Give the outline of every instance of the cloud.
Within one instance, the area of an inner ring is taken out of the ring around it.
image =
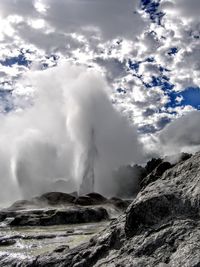
[[[18,15],[27,17],[36,15],[36,10],[34,7],[34,1],[18,0],[11,0],[5,1],[7,0],[2,0],[0,4],[0,13],[2,17],[6,17],[10,15]]]
[[[135,13],[134,12],[138,6],[138,1],[127,0],[121,1],[110,0],[109,2],[105,0],[100,1],[96,0],[82,0],[74,1],[66,0],[68,1],[61,0],[58,2],[51,0],[46,0],[45,3],[48,7],[45,18],[52,26],[60,30],[72,32],[77,32],[82,31],[90,34],[90,30],[99,30],[102,36],[107,39],[112,39],[117,37],[121,37],[130,38],[134,36],[140,32],[144,28],[144,23],[139,14]]]
[[[56,2],[52,0],[34,1],[33,0],[25,1],[4,0],[0,2],[1,17],[5,18],[9,16],[21,16],[26,24],[29,19],[42,21],[50,26],[51,32],[62,34],[76,33],[83,34],[89,38],[90,35],[96,33],[105,39],[109,40],[121,37],[131,39],[141,32],[145,26],[145,22],[136,11],[138,7],[138,0],[124,0],[123,2],[112,0],[108,1],[104,0],[100,1],[96,0],[79,0],[75,1],[67,0],[61,0]],[[39,7],[43,7],[42,11]]]
[[[193,152],[199,149],[200,147],[200,111],[192,111],[186,115],[179,118],[175,120],[171,123],[167,125],[161,133],[160,132],[159,138],[161,146],[165,152],[165,154],[173,154],[186,151]]]

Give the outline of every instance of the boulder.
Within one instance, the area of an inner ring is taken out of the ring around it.
[[[100,194],[95,192],[91,192],[93,193],[89,193],[85,196],[88,196],[93,199],[93,201],[97,203],[97,204],[106,202],[107,200],[107,198],[106,198]]]
[[[75,199],[74,204],[84,206],[90,206],[95,204],[95,202],[90,196],[84,195],[85,196],[80,196]]]
[[[61,205],[70,204],[74,202],[76,197],[70,194],[59,192],[49,192],[44,194],[39,197],[33,199],[33,201],[39,202],[44,202],[48,205],[52,205],[50,206],[57,205]]]

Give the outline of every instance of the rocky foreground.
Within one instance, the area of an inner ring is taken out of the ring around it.
[[[130,201],[126,201],[116,198],[107,199],[99,194],[93,193],[83,196],[77,197],[69,194],[58,192],[50,192],[52,193],[47,193],[39,197],[36,197],[30,200],[26,200],[18,201],[8,208],[0,211],[0,221],[1,223],[11,227],[36,226],[49,226],[53,225],[74,224],[97,222],[110,219],[109,209],[117,210],[122,211],[126,209],[130,203]]]
[[[18,201],[8,208],[4,209],[0,211],[0,266],[28,266],[30,262],[34,261],[38,255],[49,254],[53,252],[60,253],[67,249],[71,249],[89,240],[97,233],[106,227],[111,220],[123,213],[131,202],[127,200],[122,200],[116,197],[108,199],[97,193],[91,193],[83,196],[79,196],[75,193],[69,194],[58,192],[50,192],[38,197],[35,197],[29,200],[24,200]]]
[[[152,267],[156,266],[161,267],[196,267],[200,266],[200,214],[199,210],[200,198],[200,152],[190,158],[181,161],[173,166],[167,163],[160,163],[141,183],[142,188],[135,199],[127,209],[125,214],[120,215],[117,219],[112,220],[108,226],[97,234],[93,236],[86,242],[72,248],[66,246],[58,248],[51,253],[38,256],[34,258],[20,260],[7,260],[6,257],[0,259],[1,266],[51,266],[88,267],[92,266],[125,267]]]

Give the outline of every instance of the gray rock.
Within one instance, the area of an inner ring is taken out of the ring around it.
[[[17,242],[15,240],[7,237],[4,238],[3,236],[1,239],[0,237],[0,246],[11,246],[15,244]]]
[[[89,196],[85,195],[84,196],[80,196],[76,198],[75,203],[76,205],[87,206],[95,205],[95,201]]]
[[[73,204],[76,198],[73,194],[69,194],[60,192],[49,192],[37,197],[35,197],[29,200],[21,200],[17,201],[8,208],[8,210],[14,211],[19,210],[23,210],[37,208],[43,208],[49,206],[53,206],[66,205],[68,206]]]
[[[104,220],[108,220],[109,217],[107,212],[105,208],[99,207],[90,208],[76,207],[75,207],[67,209],[45,210],[32,211],[16,212],[13,219],[10,223],[9,225],[12,226],[47,226],[51,225],[72,224],[81,223],[98,222]]]
[[[125,214],[112,221],[108,227],[95,236],[91,238],[89,242],[70,249],[55,251],[50,254],[40,256],[34,259],[28,259],[23,261],[22,265],[15,265],[16,261],[5,262],[6,258],[0,260],[1,266],[25,266],[44,267],[49,266],[54,267],[101,267],[180,267],[196,267],[200,266],[200,216],[199,212],[200,198],[200,153],[197,154],[186,160],[180,162],[173,167],[164,171],[157,179],[147,184],[139,193],[127,210]]]
[[[109,203],[113,204],[114,206],[124,211],[126,210],[129,205],[130,205],[132,201],[130,200],[124,200],[120,198],[117,197],[113,197],[109,199]]]
[[[65,193],[59,192],[48,192],[50,193],[46,193],[41,196],[37,198],[37,201],[42,202],[46,202],[46,204],[51,205],[60,205],[72,203],[74,202],[75,198],[73,195]]]
[[[80,266],[131,267],[159,267],[163,266],[178,267],[195,267],[200,266],[200,219],[199,215],[200,193],[200,153],[199,153],[169,169],[165,170],[163,174],[154,181],[148,184],[137,196],[127,210],[126,214],[111,222],[110,226],[93,238],[89,242],[74,249],[70,249],[64,254],[58,258],[57,256],[52,254],[45,257],[39,257],[36,262],[37,266],[46,266],[45,264],[50,262],[50,266],[63,266],[76,267]]]
[[[141,181],[140,186],[142,188],[146,187],[149,184],[155,181],[161,177],[165,171],[173,167],[169,162],[161,162],[154,170]]]

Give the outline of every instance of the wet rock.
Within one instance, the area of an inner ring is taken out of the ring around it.
[[[69,246],[65,245],[66,246],[62,245],[64,246],[60,246],[53,251],[53,252],[58,253],[63,253],[64,251],[69,249]]]
[[[10,226],[47,226],[51,225],[72,224],[81,223],[98,222],[104,220],[108,220],[109,218],[108,214],[106,210],[106,209],[99,207],[93,208],[73,207],[75,208],[64,209],[52,210],[44,211],[46,210],[41,210],[36,213],[36,212],[29,211],[21,213],[16,213],[14,219],[10,222]]]
[[[0,210],[0,222],[4,221],[7,217],[6,213],[5,212],[1,212]]]
[[[68,234],[72,234],[76,231],[73,229],[69,229],[65,232]]]
[[[38,235],[30,235],[22,236],[21,239],[26,240],[31,240],[35,239],[37,240],[48,239],[52,239],[57,237],[57,235],[53,234],[42,234],[44,235],[40,234]]]
[[[11,238],[0,238],[0,246],[11,246],[15,244],[16,242],[17,241]]]

